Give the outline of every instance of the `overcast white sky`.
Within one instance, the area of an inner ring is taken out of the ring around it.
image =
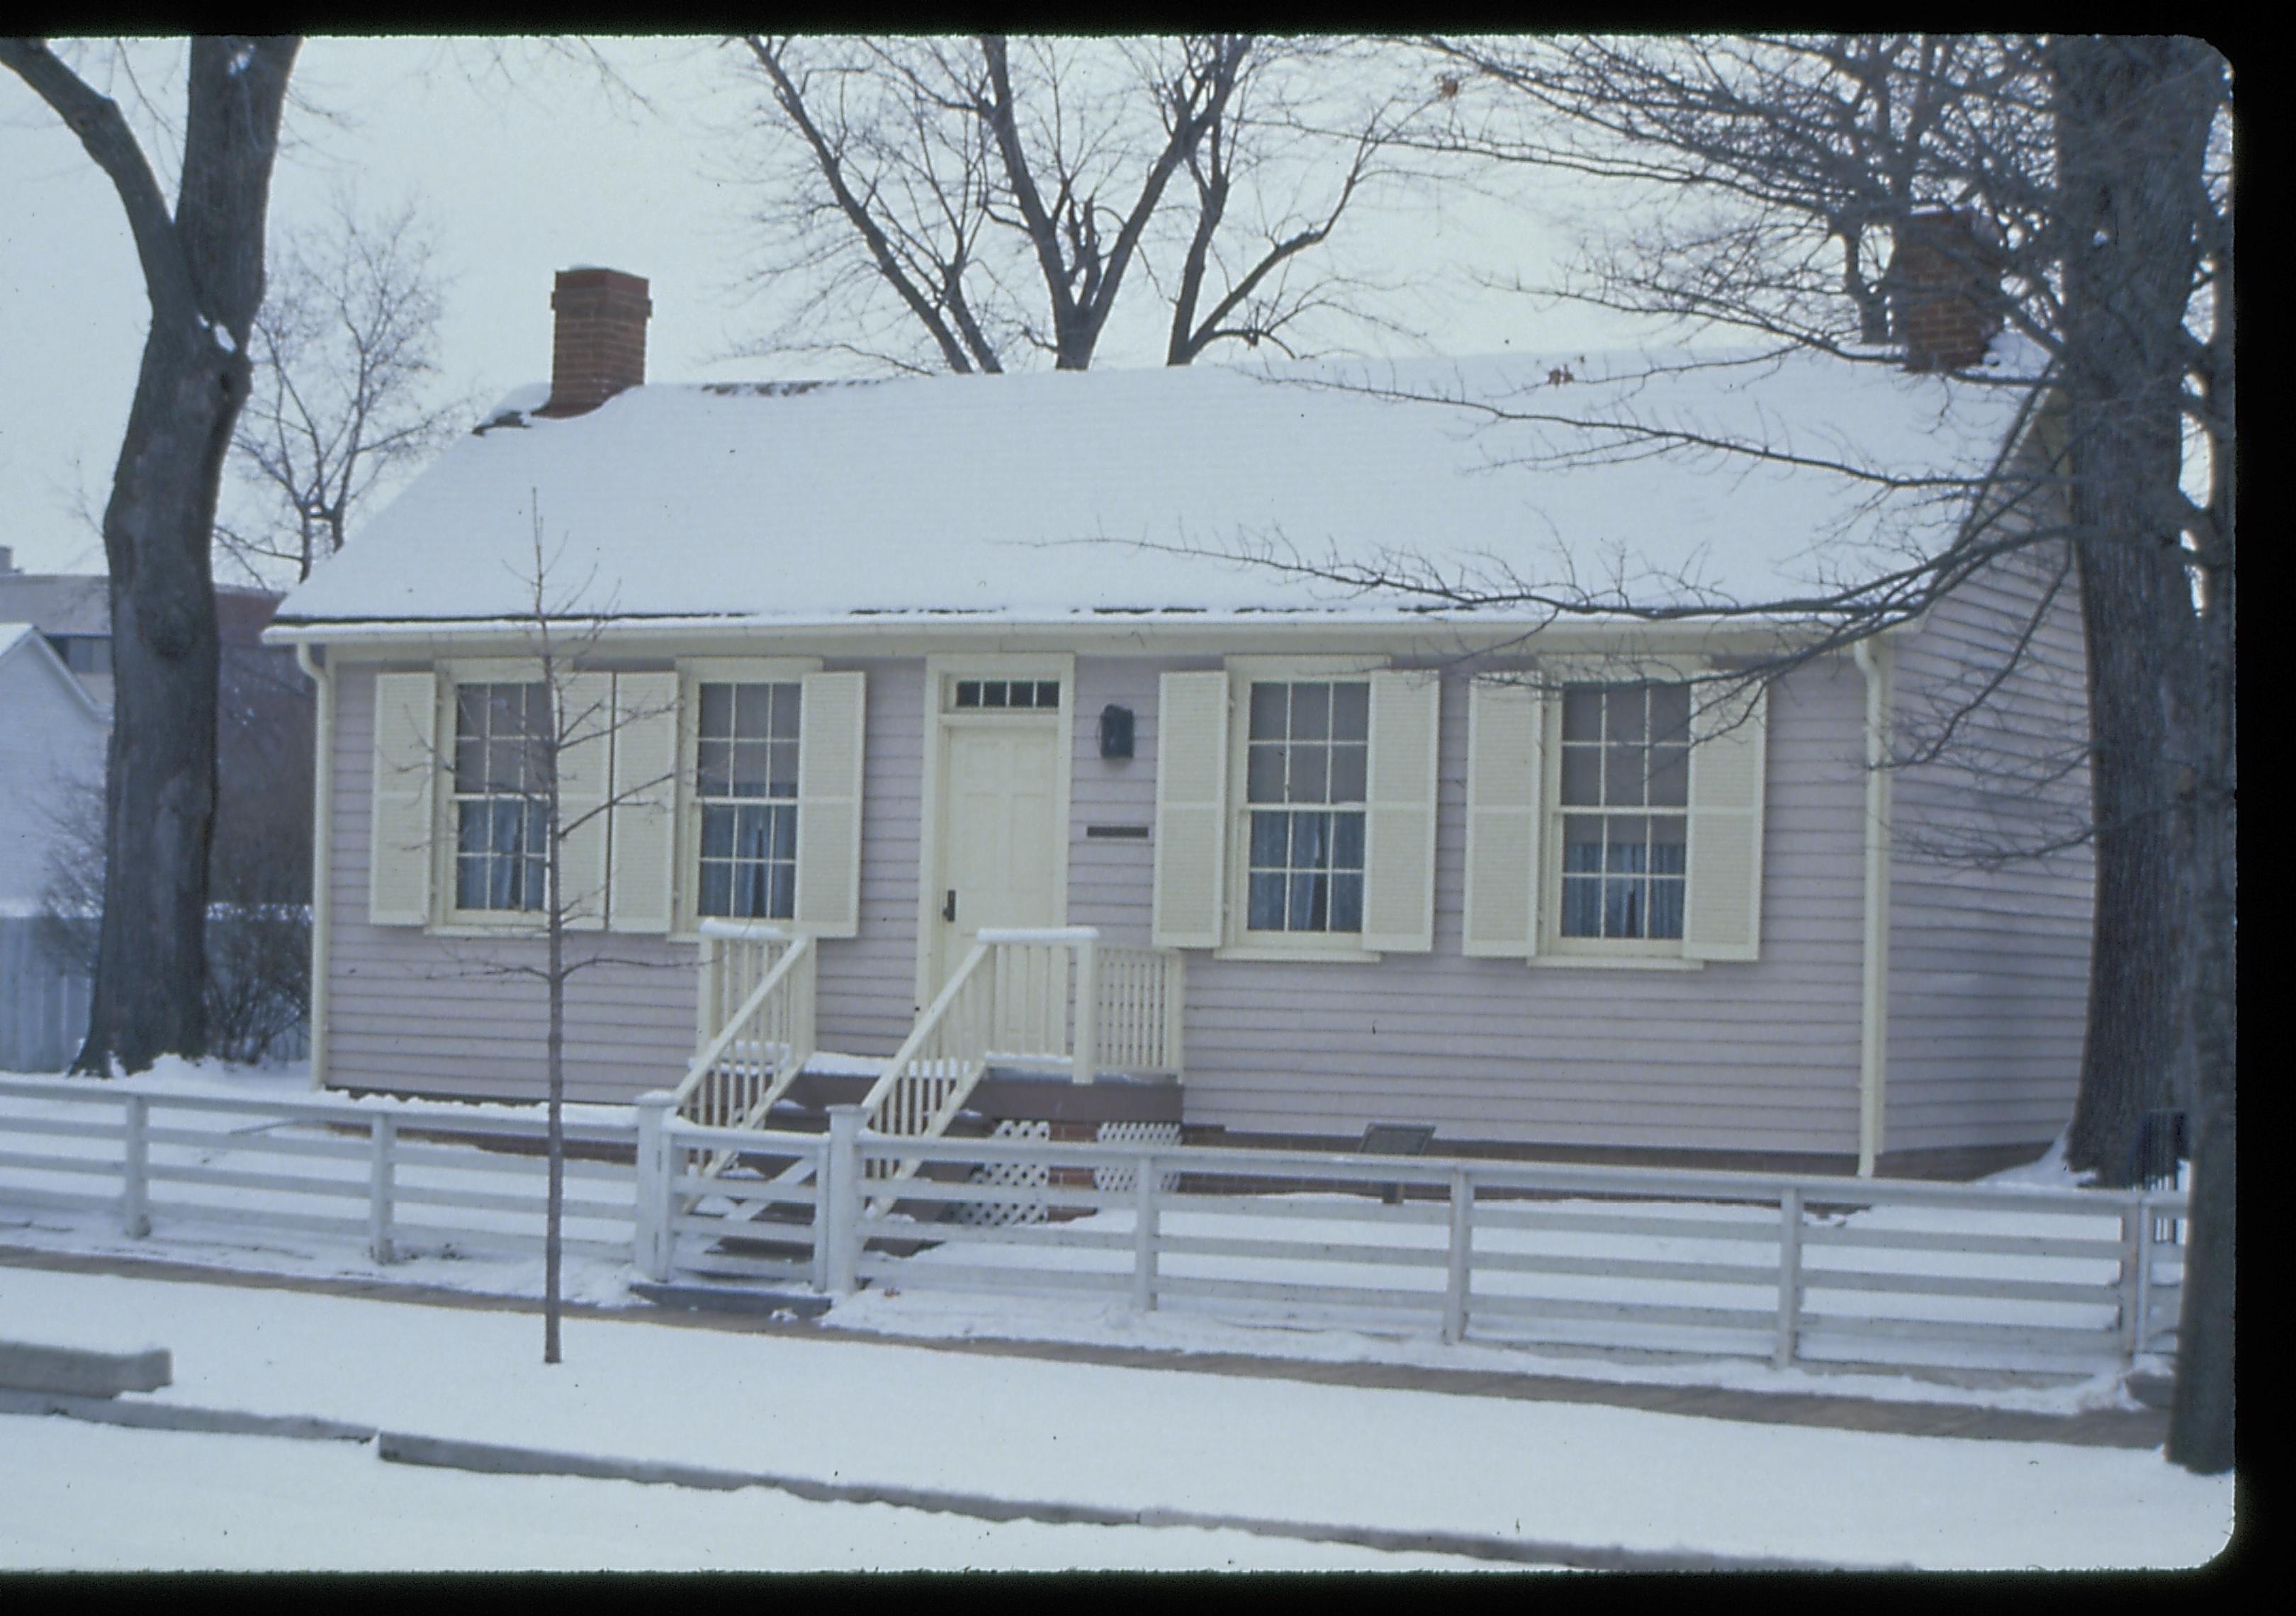
[[[578,262],[625,268],[652,280],[649,376],[668,381],[821,374],[820,360],[734,357],[768,322],[737,290],[760,244],[742,127],[757,98],[733,53],[710,38],[601,41],[600,51],[654,106],[651,112],[602,92],[596,74],[531,42],[512,47],[504,74],[484,45],[426,39],[318,39],[302,49],[271,209],[274,234],[322,220],[347,186],[370,206],[417,203],[451,279],[440,345],[449,382],[489,399],[547,374],[551,275]],[[121,439],[148,316],[140,275],[116,194],[78,143],[12,74],[0,78],[0,537],[27,570],[101,570],[101,547],[79,509],[100,513]],[[1473,272],[1546,274],[1569,236],[1542,205],[1452,200],[1355,219],[1357,257],[1415,283],[1418,307],[1398,308],[1424,339],[1359,337],[1367,351],[1477,353],[1512,349],[1574,353],[1615,337],[1581,311],[1473,290]],[[1160,357],[1144,283],[1131,296],[1138,329],[1111,332],[1100,362],[1144,365]],[[153,45],[134,53],[144,89],[160,110],[181,109],[180,46]]]

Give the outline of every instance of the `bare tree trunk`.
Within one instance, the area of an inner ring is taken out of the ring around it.
[[[142,1070],[162,1053],[204,1054],[208,870],[215,808],[218,652],[209,557],[221,471],[251,377],[246,342],[263,293],[266,213],[279,121],[297,41],[202,37],[190,42],[180,185],[172,213],[123,115],[37,40],[0,39],[0,61],[23,78],[70,126],[119,193],[135,243],[151,307],[151,324],[102,529],[108,561],[115,698],[106,792],[108,858],[89,1030],[75,1065],[82,1071]]]

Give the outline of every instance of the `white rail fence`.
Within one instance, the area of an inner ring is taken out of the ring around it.
[[[636,1159],[569,1161],[568,1249],[634,1263],[657,1280],[691,1273],[849,1295],[865,1284],[1109,1300],[1255,1320],[1310,1318],[1361,1327],[1439,1328],[1442,1337],[1820,1362],[2086,1371],[2173,1349],[2183,1257],[2160,1227],[2187,1214],[2181,1193],[2083,1191],[1155,1144],[889,1136],[865,1130],[861,1107],[832,1107],[827,1135],[698,1127],[660,1092],[639,1101],[633,1122],[570,1122],[570,1144]],[[543,1237],[543,1167],[540,1119],[409,1103],[384,1106],[320,1096],[301,1103],[161,1094],[125,1083],[0,1080],[0,1206],[100,1209],[136,1235],[231,1224],[351,1235],[384,1262],[414,1249],[537,1250]],[[1028,1198],[1042,1222],[965,1223],[936,1213]],[[1043,1168],[1044,1187],[1017,1187],[1012,1168]],[[762,1171],[710,1172],[720,1156]]]
[[[136,1237],[235,1226],[351,1236],[385,1265],[416,1251],[539,1252],[545,1244],[546,1202],[545,1120],[538,1115],[474,1112],[474,1107],[398,1103],[381,1105],[318,1095],[303,1101],[188,1095],[115,1081],[0,1081],[0,1207],[115,1211],[122,1232]],[[564,1250],[616,1260],[628,1258],[637,1218],[630,1125],[567,1120],[565,1172]]]

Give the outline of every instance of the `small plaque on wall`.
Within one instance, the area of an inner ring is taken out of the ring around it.
[[[1147,841],[1150,836],[1150,826],[1144,824],[1088,824],[1085,830],[1087,839]]]

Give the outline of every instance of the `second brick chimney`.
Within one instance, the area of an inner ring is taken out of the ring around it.
[[[646,326],[652,308],[647,280],[610,268],[579,267],[558,272],[551,303],[555,316],[551,399],[537,414],[555,418],[589,412],[618,392],[644,383]]]
[[[1928,371],[1960,368],[1979,364],[2000,326],[1998,254],[1978,234],[1967,215],[1944,209],[1910,215],[1898,233],[1896,248],[1886,281],[1893,339],[1904,348],[1907,370]]]

